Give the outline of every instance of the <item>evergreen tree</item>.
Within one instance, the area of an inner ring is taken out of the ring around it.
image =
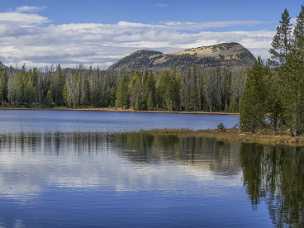
[[[181,101],[182,109],[192,111],[196,111],[201,110],[201,86],[199,73],[199,69],[196,68],[198,67],[191,67],[187,72],[181,79],[181,92],[180,90],[182,100]]]
[[[36,74],[35,70],[33,70],[22,75],[20,84],[21,82],[23,85],[23,98],[21,98],[23,104],[27,104],[30,105],[35,103],[36,101],[36,93],[35,84],[38,84],[34,81],[36,81],[37,74]]]
[[[167,71],[161,74],[157,83],[158,99],[158,100],[160,104],[160,108],[165,109],[169,111],[178,110],[180,110],[180,77],[178,74]]]
[[[49,105],[53,105],[54,101],[53,100],[52,90],[49,89],[47,93],[46,100],[46,104]]]
[[[285,109],[285,116],[287,124],[291,131],[292,135],[300,135],[304,133],[304,8],[302,5],[301,11],[298,17],[294,32],[294,38],[295,42],[293,47],[287,58],[286,64],[282,67],[280,71],[282,84],[282,95],[283,93],[282,101],[284,105]]]
[[[289,52],[290,52],[292,41],[292,31],[291,18],[287,9],[286,8],[282,14],[280,23],[276,30],[276,33],[273,39],[272,44],[272,48],[270,49],[271,59],[271,64],[275,66],[277,66],[285,63],[286,62],[286,58]]]
[[[282,100],[283,93],[282,95],[281,81],[277,71],[270,72],[270,70],[269,69],[269,74],[265,76],[265,83],[267,87],[266,108],[268,115],[269,120],[274,133],[276,133],[282,125],[284,122],[284,106]]]
[[[57,104],[59,105],[63,105],[64,101],[63,95],[63,91],[65,82],[65,79],[63,71],[60,64],[59,66],[58,64],[56,71],[53,73],[52,74],[50,82],[51,92],[52,96],[53,96],[52,100]]]
[[[134,110],[144,110],[144,97],[143,84],[144,78],[142,74],[138,72],[135,72],[133,75],[129,84],[130,98],[130,104]]]
[[[7,101],[7,75],[5,69],[4,69],[0,67],[0,104],[6,103]]]
[[[69,106],[69,101],[67,84],[65,81],[63,92],[63,97],[65,106]]]
[[[248,72],[248,76],[243,97],[241,103],[241,111],[240,124],[241,130],[250,132],[254,132],[258,129],[264,125],[265,117],[266,112],[265,105],[266,104],[265,99],[267,95],[267,89],[265,85],[265,75],[269,74],[269,71],[267,67],[265,67],[261,59],[259,58],[253,68]]]
[[[91,104],[91,100],[90,85],[88,79],[89,81],[88,77],[81,77],[81,94],[80,101],[81,105],[86,105],[86,106]]]
[[[147,72],[149,73],[146,73],[144,84],[144,95],[145,105],[147,110],[152,110],[155,108],[156,98],[156,94],[155,81],[152,73],[151,72]]]
[[[304,133],[304,58],[303,51],[296,51],[288,57],[287,62],[281,70],[281,75],[283,83],[281,84],[283,85],[282,94],[284,94],[283,99],[285,110],[285,115],[287,122],[287,126],[290,128],[292,135],[299,135]]]
[[[117,85],[116,94],[116,98],[115,103],[116,107],[124,108],[125,109],[129,108],[129,99],[128,86],[129,82],[128,77],[124,76],[122,76],[119,80]]]
[[[299,52],[300,50],[304,51],[304,6],[301,6],[301,10],[298,17],[297,18],[297,22],[294,31],[294,37],[295,43],[294,41],[295,49],[297,49]]]

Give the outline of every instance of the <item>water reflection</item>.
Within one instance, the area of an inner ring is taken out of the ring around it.
[[[303,227],[304,223],[304,152],[303,148],[278,147],[264,147],[259,145],[245,144],[241,146],[241,163],[244,179],[244,183],[253,205],[257,206],[261,200],[265,200],[268,205],[269,212],[274,224],[281,228],[285,224],[289,224],[295,227]]]
[[[175,190],[177,184],[191,183],[199,180],[210,181],[215,179],[214,175],[220,174],[218,181],[224,182],[228,185],[240,184],[237,145],[228,145],[202,139],[179,139],[175,137],[157,137],[141,134],[130,134],[112,135],[93,133],[49,134],[8,134],[1,137],[0,144],[0,196],[25,199],[32,197],[50,186],[77,188],[83,188],[96,187],[109,188],[116,191],[135,191],[156,189],[168,191]],[[233,176],[228,180],[224,180],[227,175]]]
[[[100,214],[106,216],[106,209],[112,208],[112,217],[121,206],[121,199],[127,209],[134,208],[132,213],[137,214],[144,210],[148,210],[145,203],[154,197],[154,204],[148,206],[149,210],[158,209],[158,218],[161,225],[163,213],[162,208],[166,208],[169,198],[175,211],[174,217],[184,215],[184,222],[197,221],[194,225],[202,225],[199,214],[204,214],[211,220],[217,220],[211,216],[221,215],[221,219],[211,225],[229,225],[236,227],[265,226],[271,222],[279,227],[289,224],[295,227],[302,227],[304,214],[304,153],[303,149],[284,147],[268,147],[251,144],[230,144],[202,138],[180,138],[173,136],[157,136],[139,133],[125,134],[77,133],[32,133],[30,134],[8,134],[0,136],[0,226],[11,227],[18,223],[25,227],[41,227],[41,224],[35,225],[26,218],[42,211],[59,211],[58,205],[62,206],[72,221],[94,214],[97,208]],[[67,226],[64,215],[55,214],[54,219],[60,217],[62,226]],[[30,211],[26,217],[19,211],[26,209]],[[53,217],[45,212],[44,219]],[[65,208],[62,204],[63,198],[68,204]],[[99,220],[93,221],[92,225],[100,224]],[[192,213],[185,214],[186,207]],[[167,221],[169,217],[163,217],[163,222]],[[86,217],[78,223],[87,221]],[[175,226],[183,224],[180,220]],[[50,223],[48,227],[57,227]],[[129,195],[136,192],[136,197]],[[89,213],[83,215],[83,210]],[[235,208],[230,208],[233,203]]]
[[[223,175],[221,176],[237,175],[240,173],[239,156],[239,144],[226,144],[214,140],[202,138],[181,138],[174,136],[156,136],[147,134],[133,133],[121,134],[115,136],[114,144],[120,146],[120,148],[126,148],[129,150],[124,150],[124,154],[131,160],[135,162],[155,163],[159,163],[163,161],[176,163],[190,166],[193,168],[201,169],[204,171],[209,171],[214,174]]]

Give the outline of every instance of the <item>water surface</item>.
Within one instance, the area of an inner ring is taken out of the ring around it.
[[[65,111],[53,111],[7,110],[0,110],[0,132],[4,133],[11,132],[95,132],[120,132],[168,128],[169,129],[185,128],[195,130],[216,128],[219,123],[223,123],[227,127],[232,127],[238,124],[239,120],[239,116],[227,115],[209,115],[187,114],[161,113],[148,113],[106,112]]]
[[[26,112],[18,117],[18,112],[6,117],[9,121],[0,120],[6,125],[6,133],[2,133],[0,139],[0,227],[54,228],[59,227],[211,227],[304,227],[304,150],[300,148],[263,146],[252,144],[225,143],[209,139],[188,137],[180,138],[173,136],[155,136],[144,133],[134,133],[100,132],[102,119],[95,113],[79,113],[80,117],[73,112],[75,122],[68,128],[58,128],[59,123],[48,124],[51,113]],[[85,115],[89,116],[88,123],[91,128],[90,120],[94,119],[96,127],[91,131],[79,130],[86,126]],[[30,119],[25,128],[22,121],[16,119]],[[172,115],[173,120],[179,119],[190,118]],[[162,116],[154,117],[149,115],[148,122],[152,118],[168,118]],[[62,116],[54,116],[53,119],[62,119]],[[35,118],[42,120],[35,125]],[[78,127],[76,119],[82,119]],[[200,116],[189,116],[199,120]],[[128,125],[122,121],[123,129]]]

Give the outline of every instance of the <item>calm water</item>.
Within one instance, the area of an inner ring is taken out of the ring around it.
[[[0,132],[4,133],[13,132],[98,132],[119,132],[155,129],[172,128],[185,128],[197,130],[200,129],[216,128],[219,123],[223,122],[226,127],[232,127],[239,123],[239,116],[203,115],[179,114],[151,113],[129,113],[107,112],[94,112],[60,111],[23,111],[0,111]]]
[[[28,227],[32,228],[51,227],[199,227],[282,227],[287,226],[304,227],[304,150],[299,148],[261,146],[253,144],[230,144],[202,138],[179,138],[171,136],[153,136],[141,133],[116,133],[120,131],[156,128],[161,128],[160,122],[166,123],[166,127],[178,128],[187,123],[196,130],[195,125],[214,127],[218,121],[233,125],[238,121],[235,117],[214,117],[185,115],[96,113],[72,112],[11,112],[0,112],[0,126],[2,134],[0,140],[0,227]],[[139,121],[135,128],[137,114]],[[121,123],[116,125],[114,119]]]

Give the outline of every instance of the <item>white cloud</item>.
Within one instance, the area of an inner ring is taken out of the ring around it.
[[[223,28],[237,26],[247,26],[263,24],[267,23],[267,22],[255,20],[232,20],[230,21],[216,21],[196,22],[179,22],[173,21],[169,22],[165,22],[164,25],[169,26],[176,29],[184,29],[188,30],[193,29],[208,29]]]
[[[6,25],[10,25],[14,24],[15,26],[22,25],[20,26],[29,25],[40,24],[48,22],[48,20],[47,18],[37,14],[30,14],[18,12],[3,12],[5,13],[0,13],[0,25],[4,26]]]
[[[54,136],[48,135],[31,135],[31,140],[20,143],[19,137],[14,136],[10,136],[2,142],[0,149],[0,198],[10,198],[22,202],[33,199],[34,198],[49,188],[57,187],[66,188],[87,188],[110,189],[118,191],[149,191],[153,190],[166,191],[174,191],[182,185],[182,189],[189,194],[198,191],[206,195],[213,196],[220,194],[225,194],[223,187],[230,188],[234,186],[242,186],[240,169],[238,161],[233,161],[227,166],[222,166],[222,172],[228,168],[235,173],[228,176],[221,175],[211,168],[218,161],[211,156],[209,160],[190,162],[178,160],[168,160],[160,158],[157,164],[144,162],[140,164],[131,160],[132,156],[123,156],[127,149],[126,147],[111,143],[109,148],[109,142],[104,138],[99,137],[100,135],[93,135],[88,139],[86,134],[82,135],[77,135],[81,141],[73,140],[74,135],[66,135],[62,137],[58,145],[55,143]],[[231,151],[234,155],[238,155],[238,147]],[[210,192],[210,185],[215,187]],[[197,188],[191,188],[195,184]],[[219,182],[221,187],[217,188]],[[193,183],[188,186],[186,183]],[[95,136],[99,139],[97,142]]]
[[[43,10],[44,8],[45,10],[45,7],[29,6],[21,6],[16,8],[16,12],[23,13],[37,13]]]
[[[188,22],[162,22],[155,24],[151,24],[126,21],[121,21],[114,24],[92,23],[53,24],[48,18],[40,15],[35,7],[23,7],[19,8],[14,12],[0,12],[0,61],[9,64],[22,66],[25,62],[32,66],[40,66],[60,63],[66,66],[74,66],[80,64],[107,67],[120,58],[138,49],[154,49],[167,52],[173,52],[181,49],[213,44],[224,42],[239,42],[256,54],[266,57],[269,46],[273,35],[273,31],[255,30],[248,30],[247,26],[256,26],[265,22],[251,20],[243,21],[236,20],[232,21]],[[244,29],[236,31],[234,27],[242,28]],[[226,31],[221,31],[224,27]]]

